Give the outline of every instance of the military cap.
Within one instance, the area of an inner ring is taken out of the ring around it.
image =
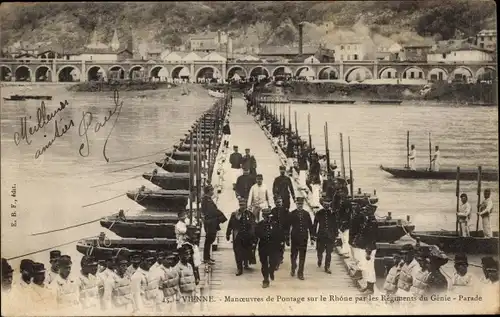
[[[45,268],[44,264],[39,262],[35,262],[33,265],[33,273],[43,273],[45,272]]]
[[[498,262],[493,258],[489,256],[488,257],[484,257],[481,259],[482,265],[485,269],[489,269],[498,270]]]
[[[165,259],[169,260],[173,260],[177,258],[178,255],[172,252],[173,253],[168,253],[165,257]]]
[[[208,185],[206,185],[204,189],[204,192],[207,193],[208,193],[214,189],[214,187],[210,184]]]
[[[14,271],[8,262],[5,258],[2,258],[1,268],[2,276],[6,276],[5,275],[13,272]]]
[[[50,260],[53,260],[59,258],[61,255],[61,251],[57,250],[53,250],[49,252],[50,256]]]
[[[20,264],[20,269],[21,271],[25,271],[32,272],[33,268],[34,261],[33,261],[29,259],[23,259]]]
[[[61,255],[61,256],[58,260],[59,267],[60,266],[71,266],[72,264],[71,257],[67,255]]]
[[[296,202],[299,203],[304,203],[305,199],[304,197],[296,197]]]
[[[243,166],[242,169],[244,171],[249,171],[249,168],[247,166]]]
[[[245,148],[245,151],[248,151],[246,150],[250,151],[250,148]]]
[[[237,149],[238,147],[238,145],[233,145],[233,149]]]
[[[462,254],[456,254],[454,260],[455,264],[468,264],[468,259],[466,255],[467,254],[460,253]]]
[[[280,166],[279,167],[280,172],[281,170],[284,171],[286,170],[286,167],[282,165]]]
[[[192,250],[191,246],[187,244],[183,244],[178,250],[179,254],[192,254],[193,251]]]
[[[81,260],[81,262],[80,262],[82,267],[85,266],[97,266],[98,262],[96,261],[94,257],[84,255]]]
[[[130,258],[131,262],[140,262],[142,258],[141,255],[142,254],[135,253],[133,255],[132,253],[131,260]]]
[[[115,263],[118,264],[128,264],[129,261],[128,256],[122,254],[118,254],[114,259]]]
[[[143,259],[146,260],[155,260],[156,258],[157,253],[156,250],[145,250],[143,254]]]

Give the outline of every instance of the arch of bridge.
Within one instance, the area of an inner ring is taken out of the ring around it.
[[[233,65],[228,68],[226,72],[226,78],[229,78],[230,72],[231,70],[235,69],[239,69],[243,70],[244,73],[246,78],[250,77],[249,76],[249,74],[246,68],[242,66],[238,65]]]
[[[474,72],[468,67],[460,65],[461,66],[456,67],[450,74],[453,80],[453,75],[459,70],[465,70],[468,74],[470,79],[471,78],[475,78],[475,72]]]
[[[62,70],[67,68],[71,68],[77,71],[80,76],[82,76],[82,74],[80,68],[75,65],[67,64],[62,64],[57,68],[56,77],[58,80],[59,78],[59,76]]]
[[[0,68],[4,68],[4,67],[8,69],[9,70],[11,74],[13,74],[12,69],[10,66],[2,64],[0,64]]]
[[[310,70],[314,73],[314,77],[317,78],[318,76],[318,74],[316,68],[315,68],[310,65],[305,65],[303,66],[298,66],[294,68],[296,69],[292,69],[294,76],[298,77],[303,70]]]
[[[432,79],[430,78],[434,70],[439,70],[443,72],[444,72],[445,76],[445,80],[449,78],[450,72],[445,67],[437,66],[432,66],[431,68],[430,66],[425,77],[428,80]]]
[[[135,64],[137,65],[130,66],[128,70],[127,69],[127,73],[128,77],[126,78],[131,78],[132,72],[133,70],[137,69],[142,70],[146,72],[147,70],[145,66],[146,65],[139,65]],[[149,72],[148,73],[149,75]]]
[[[97,70],[101,69],[103,70],[104,76],[108,77],[108,72],[106,71],[106,67],[103,67],[103,65],[94,65],[96,64],[89,66],[86,70],[87,79],[89,78],[91,70],[95,68],[99,69]]]
[[[169,74],[169,76],[173,78],[176,71],[176,70],[180,69],[179,70],[177,73],[178,78],[179,76],[179,75],[182,70],[182,69],[186,68],[189,74],[189,77],[192,78],[193,74],[191,74],[190,67],[188,67],[188,65],[177,64],[177,65],[171,67],[171,69],[166,68]]]
[[[31,68],[35,66],[33,66],[24,64],[19,64],[21,65],[17,65],[15,69],[13,74],[16,75],[19,69],[22,68],[27,68],[29,70],[30,76],[34,76],[33,75],[35,71],[35,70]]]
[[[492,73],[496,73],[496,71],[495,67],[491,66],[484,66],[479,68],[478,68],[475,73],[475,79],[478,79],[480,75],[485,74],[489,71],[487,70],[494,72]]]
[[[374,78],[374,75],[372,71],[368,67],[364,66],[352,66],[354,67],[350,67],[347,71],[345,71],[343,80],[347,81],[348,78],[350,74],[354,71],[359,69],[363,69],[367,71],[370,74],[371,78]]]
[[[194,79],[197,79],[200,71],[207,68],[211,68],[214,72],[214,73],[218,72],[221,77],[223,74],[222,69],[214,65],[198,65],[200,66],[195,66],[194,75]],[[190,74],[191,76],[194,74]]]
[[[171,73],[168,68],[164,65],[158,64],[150,66],[148,70],[146,67],[144,67],[147,71],[149,75],[149,77],[153,77],[153,71],[158,68],[160,69],[159,71],[160,73],[161,69],[165,69],[165,70],[167,73],[167,77],[170,77]]]
[[[272,76],[272,75],[269,69],[267,68],[263,65],[257,65],[253,67],[248,71],[248,75],[251,76],[253,71],[257,69],[262,69],[266,71],[268,77]]]
[[[270,76],[275,76],[275,73],[278,69],[283,68],[284,70],[289,69],[294,76],[295,72],[295,71],[293,66],[287,65],[277,65],[279,66],[275,66],[270,73]]]

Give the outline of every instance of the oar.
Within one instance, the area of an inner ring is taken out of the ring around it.
[[[459,209],[460,191],[460,167],[457,167],[456,174],[456,233],[458,237],[459,235],[459,228],[458,215]]]
[[[478,198],[477,203],[477,215],[476,228],[476,232],[480,231],[479,230],[479,216],[481,200],[481,191],[482,173],[482,167],[480,166],[478,166],[478,173],[477,186],[478,184],[477,190],[477,194]]]
[[[190,137],[191,141],[190,146],[190,156],[189,175],[189,197],[190,197],[189,201],[190,201],[189,205],[190,223],[192,223],[193,209],[192,205],[193,193],[193,173],[194,175],[193,167],[193,163],[194,159],[193,154],[193,141],[192,143],[193,138],[193,134],[194,133],[190,132]]]
[[[433,170],[432,169],[432,158],[431,141],[431,134],[429,131],[429,143],[428,141],[429,145],[429,171]]]
[[[344,154],[343,141],[343,137],[341,132],[340,134],[340,144],[341,162],[341,172],[342,178],[346,179],[345,178],[345,165]]]
[[[350,138],[348,135],[348,155],[349,163],[350,181],[350,188],[351,196],[354,197],[353,190],[354,190],[353,179],[353,172],[351,164],[351,151],[350,142]]]
[[[308,129],[309,145],[309,146],[311,150],[313,146],[312,145],[311,127],[310,124],[310,113],[308,113]]]
[[[407,131],[407,163],[406,167],[409,168],[409,131]]]
[[[331,172],[330,159],[329,147],[328,132],[328,126],[327,122],[325,122],[324,131],[325,143],[325,147],[327,166],[327,174],[328,176]]]

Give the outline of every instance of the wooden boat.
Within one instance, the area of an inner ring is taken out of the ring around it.
[[[159,174],[154,172],[143,173],[143,177],[154,184],[164,189],[169,190],[189,190],[190,173],[171,173]]]
[[[5,100],[18,101],[22,101],[27,99],[42,100],[52,100],[52,96],[43,96],[25,95],[12,95],[8,98],[4,97],[3,99]]]
[[[174,151],[172,152],[170,151],[165,153],[166,155],[167,156],[173,158],[174,160],[185,161],[190,161],[191,157],[191,155],[190,151]],[[193,153],[193,157],[195,161],[197,159],[197,155],[194,151]],[[202,154],[201,156],[202,160],[205,160],[206,159],[206,155]]]
[[[378,233],[379,241],[382,242],[392,243],[398,240],[409,233],[413,232],[415,228],[415,225],[405,220],[401,219],[393,219],[389,220],[381,219],[377,219],[378,227]]]
[[[189,143],[185,143],[179,146],[178,146],[176,150],[181,151],[190,151],[191,149],[191,144]],[[198,146],[195,141],[195,143],[192,146],[193,151],[196,152],[198,148]],[[207,148],[203,145],[200,145],[199,147],[201,151],[205,151],[206,149]]]
[[[162,189],[156,190],[145,189],[145,190],[138,189],[136,190],[126,192],[127,197],[133,200],[139,204],[147,208],[152,210],[169,211],[177,211],[185,208],[188,203],[189,197],[189,190],[166,190]]]
[[[353,104],[357,101],[353,100],[327,100],[326,103],[331,104]]]
[[[76,246],[77,251],[85,255],[91,255],[98,259],[107,259],[110,257],[115,257],[117,254],[122,253],[130,255],[136,253],[140,253],[146,250],[151,250],[176,251],[177,247],[177,243],[176,239],[162,238],[132,238],[110,239],[101,234],[101,236],[97,238],[83,239],[78,242]]]
[[[161,216],[154,216],[144,215],[123,217],[125,216],[117,214],[101,219],[100,222],[101,226],[108,229],[121,237],[128,238],[161,238],[176,239],[175,226],[178,220],[177,216],[177,212],[168,212]],[[199,241],[201,231],[195,226],[188,226],[188,235]]]
[[[494,237],[490,238],[485,238],[482,231],[477,232],[475,231],[470,232],[471,236],[469,237],[461,237],[457,235],[456,231],[447,231],[444,230],[440,231],[433,231],[413,232],[411,235],[423,242],[436,245],[445,252],[462,252],[468,254],[493,254],[497,255],[499,250],[499,240],[498,231],[493,233]]]
[[[397,178],[427,179],[441,179],[456,180],[456,169],[442,168],[437,172],[422,169],[414,171],[409,169],[403,168],[399,168],[385,167],[381,165],[379,168],[391,174]],[[460,180],[477,180],[478,175],[478,171],[475,169],[460,169]],[[482,181],[498,181],[498,171],[492,170],[482,170]]]
[[[380,100],[369,100],[369,103],[372,104],[401,104],[403,100],[393,100],[385,99],[387,100],[382,99]]]
[[[166,171],[174,173],[189,173],[190,163],[190,161],[175,161],[169,160],[168,162],[162,161],[156,161],[155,164]],[[197,165],[193,164],[194,171],[196,172],[196,166]]]
[[[208,94],[212,97],[219,98],[224,98],[225,96],[225,94],[224,93],[216,92],[218,91],[208,90]]]

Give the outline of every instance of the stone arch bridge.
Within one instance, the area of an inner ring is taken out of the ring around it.
[[[360,77],[374,79],[394,78],[401,79],[421,79],[430,80],[437,79],[444,80],[463,76],[474,79],[487,72],[497,72],[497,67],[495,62],[455,63],[376,61],[350,61],[314,64],[296,63],[229,62],[207,61],[188,62],[140,61],[129,60],[123,61],[94,61],[54,60],[50,61],[34,59],[24,60],[2,59],[0,63],[0,76],[2,81],[46,81],[53,82],[76,81],[83,82],[96,79],[100,77],[125,79],[144,78],[155,78],[159,80],[167,80],[175,78],[186,78],[192,81],[204,76],[225,79],[231,78],[236,74],[242,77],[259,76],[275,76],[287,74],[294,76],[300,76],[306,73],[312,78],[325,80],[332,79],[348,81],[359,80]]]

